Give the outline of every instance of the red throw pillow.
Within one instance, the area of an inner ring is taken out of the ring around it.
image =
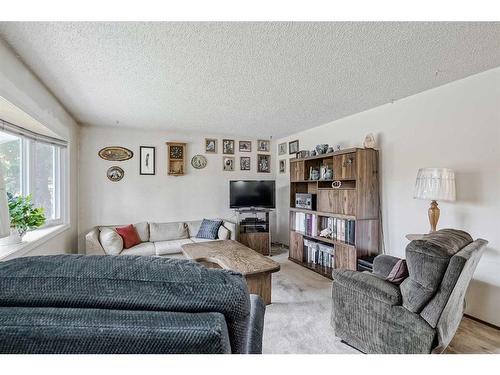
[[[136,229],[135,228],[132,224],[129,225],[125,227],[117,228],[116,227],[116,232],[122,237],[124,245],[124,249],[128,249],[132,247],[141,243],[141,241]]]

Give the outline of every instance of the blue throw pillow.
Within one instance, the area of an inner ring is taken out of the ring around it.
[[[222,220],[215,220],[203,219],[198,232],[196,236],[196,238],[208,239],[218,239],[218,231],[223,222]]]

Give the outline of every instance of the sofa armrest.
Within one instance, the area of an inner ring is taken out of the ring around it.
[[[106,255],[106,254],[99,240],[99,229],[96,227],[86,234],[85,238],[86,244],[86,255]]]
[[[247,343],[247,347],[246,354],[262,354],[262,345],[264,322],[265,309],[266,309],[265,305],[261,297],[257,295],[251,294],[250,297],[250,317],[249,322]]]
[[[402,304],[402,298],[399,286],[393,284],[383,280],[367,272],[360,272],[342,269],[334,269],[332,273],[333,281],[333,293],[335,294],[336,287],[339,286],[353,291],[357,293],[377,300],[391,306]]]
[[[373,273],[380,278],[384,279],[388,277],[389,274],[398,261],[402,259],[388,255],[382,254],[375,257],[373,263]]]
[[[223,221],[223,226],[230,231],[230,235],[228,239],[232,240],[236,240],[236,224],[232,222],[228,221]]]

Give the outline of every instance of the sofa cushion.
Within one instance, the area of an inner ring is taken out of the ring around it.
[[[141,243],[141,241],[137,232],[135,228],[131,223],[130,225],[123,227],[116,228],[116,232],[122,237],[125,250],[126,249],[128,249]]]
[[[192,237],[196,237],[202,222],[202,220],[199,220],[195,221],[190,221],[186,223],[188,227],[189,237],[194,238]]]
[[[121,254],[122,255],[135,255],[148,256],[152,256],[156,255],[155,247],[153,243],[149,242],[142,242],[144,243],[139,243],[139,244],[128,249],[124,249]]]
[[[222,220],[215,220],[203,219],[202,223],[196,236],[197,238],[212,239],[217,239],[218,237],[218,233],[219,229],[222,224]]]
[[[228,229],[223,225],[221,225],[218,230],[218,239],[222,240],[226,240],[230,239],[230,234],[231,236],[230,230]]]
[[[184,239],[189,237],[188,231],[186,223],[182,222],[175,223],[149,223],[150,239],[151,242],[164,241]]]
[[[437,291],[448,266],[451,257],[463,248],[472,242],[471,236],[465,232],[451,229],[444,229],[426,235],[421,239],[410,242],[406,249],[406,259],[409,273],[409,277],[404,280],[401,284],[401,289],[403,300],[403,306],[412,312],[418,313],[433,296]]]
[[[155,251],[156,255],[163,255],[181,253],[182,251],[181,245],[186,244],[192,243],[191,239],[179,239],[181,240],[161,241],[154,242]]]
[[[141,241],[142,242],[148,242],[149,240],[149,223],[147,222],[142,222],[134,224],[134,226]]]
[[[119,255],[124,248],[123,238],[113,229],[109,228],[102,228],[99,234],[99,241],[104,250],[107,255]]]

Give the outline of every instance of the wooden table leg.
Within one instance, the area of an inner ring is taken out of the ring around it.
[[[249,275],[245,276],[247,283],[248,289],[250,294],[256,294],[260,295],[266,304],[266,305],[271,304],[271,273],[263,273],[259,274]]]

